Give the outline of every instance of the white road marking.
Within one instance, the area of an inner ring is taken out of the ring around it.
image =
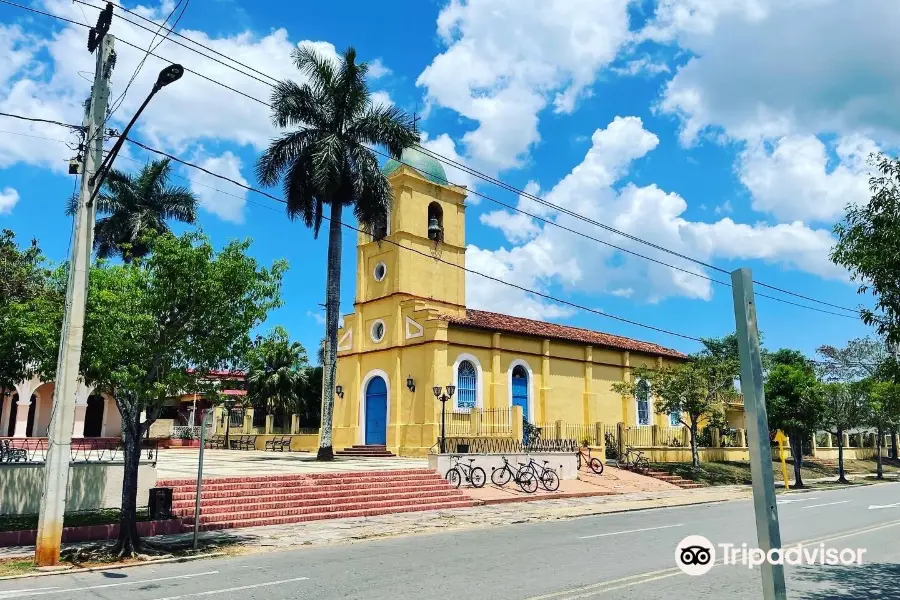
[[[667,576],[667,574],[674,574],[673,571],[681,573],[681,570],[677,568],[671,568],[662,570],[642,573],[617,579],[600,582],[579,587],[529,598],[526,600],[545,600],[583,591],[625,582],[650,576]],[[643,581],[636,581],[632,583],[640,583]]]
[[[821,504],[809,505],[801,507],[803,509],[807,509],[834,505],[846,503],[850,502],[850,500],[842,500],[844,501],[839,501]]]
[[[20,590],[15,590],[16,594],[15,598],[38,596],[63,593],[76,592],[86,590],[100,589],[123,586],[157,582],[162,581],[185,579],[218,574],[219,570],[198,573],[149,579],[135,580],[74,588],[70,588],[40,591],[27,592],[23,594]]]
[[[12,590],[0,591],[0,597],[6,597],[12,595],[16,595],[27,592],[35,592],[40,591],[53,590],[58,589],[58,586],[49,586],[51,587],[36,588],[32,588],[20,589]]]
[[[158,600],[178,600],[185,598],[205,596],[245,590],[278,585],[292,582],[308,580],[310,578],[304,577],[298,577],[289,579],[266,582],[236,587],[184,594],[157,599]]]
[[[683,526],[683,523],[663,526],[653,527],[629,530],[584,536],[582,536],[577,539],[587,539],[611,536],[623,534],[647,531],[679,527]]]
[[[891,508],[900,506],[900,502],[897,503],[896,503],[885,505],[870,505],[868,508],[869,510],[876,509]]]
[[[798,502],[802,502],[814,500],[818,500],[818,497],[809,497],[807,498],[783,499],[779,499],[777,502],[778,505],[795,503]]]

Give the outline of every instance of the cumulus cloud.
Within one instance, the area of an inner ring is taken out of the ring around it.
[[[432,139],[426,131],[421,134],[421,146],[442,157],[440,160],[448,180],[455,185],[464,186],[470,190],[475,189],[478,179],[469,173],[454,166],[449,162],[444,160],[445,158],[457,163],[469,165],[468,161],[460,155],[452,138],[446,132]],[[481,199],[476,195],[469,195],[466,202],[471,205],[478,204]]]
[[[191,190],[198,197],[201,208],[227,221],[235,223],[243,223],[247,191],[241,187],[203,172],[192,169],[184,174],[191,177]],[[228,177],[244,185],[249,185],[247,181],[241,174],[241,160],[231,152],[227,151],[218,156],[209,156],[201,151],[193,162],[208,170]]]
[[[19,200],[19,195],[17,191],[10,187],[0,190],[0,215],[8,214],[12,212],[13,209]]]

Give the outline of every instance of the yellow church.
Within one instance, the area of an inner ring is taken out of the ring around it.
[[[354,313],[345,315],[339,331],[333,445],[338,449],[356,445],[385,446],[397,455],[426,455],[440,437],[441,409],[432,388],[455,386],[455,392],[445,408],[449,412],[517,407],[528,422],[623,423],[632,426],[670,425],[670,416],[654,414],[652,397],[625,397],[612,391],[612,384],[630,379],[632,366],[652,366],[686,359],[683,353],[654,344],[605,333],[467,308],[465,302],[465,236],[466,188],[448,185],[441,163],[411,148],[402,155],[402,162],[390,161],[383,168],[394,191],[394,202],[380,243],[361,233],[357,243],[357,268]]]

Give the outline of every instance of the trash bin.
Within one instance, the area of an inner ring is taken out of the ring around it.
[[[158,487],[149,489],[149,495],[148,510],[150,520],[166,520],[172,518],[173,489],[165,487]]]

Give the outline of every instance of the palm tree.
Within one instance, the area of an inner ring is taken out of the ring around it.
[[[103,258],[119,255],[127,262],[134,258],[146,255],[150,250],[147,234],[162,234],[170,232],[166,220],[174,220],[190,224],[196,221],[198,199],[188,188],[168,184],[171,168],[169,159],[161,159],[145,165],[136,176],[116,170],[110,171],[96,200],[98,213],[106,215],[96,221],[94,245],[98,257]],[[73,199],[67,212],[71,216],[75,211],[77,199]]]
[[[309,78],[303,86],[289,80],[279,83],[272,96],[274,126],[294,129],[273,140],[256,165],[257,176],[263,185],[272,186],[281,181],[287,204],[287,214],[292,219],[299,218],[318,235],[325,205],[329,207],[329,231],[326,292],[326,336],[322,409],[322,428],[318,460],[333,459],[332,424],[340,296],[342,209],[351,205],[361,228],[368,232],[376,232],[376,224],[385,220],[393,199],[391,188],[370,146],[383,146],[393,158],[399,158],[403,150],[419,142],[413,120],[397,107],[373,106],[365,79],[368,68],[365,63],[356,64],[356,51],[350,47],[338,61],[332,61],[308,47],[300,47],[291,54],[295,66]]]
[[[249,372],[247,378],[249,399],[256,407],[265,409],[267,414],[277,409],[283,414],[288,411],[296,411],[299,398],[297,393],[307,378],[307,352],[299,342],[290,342],[287,331],[277,326],[270,334],[263,338],[257,338],[250,356]]]

